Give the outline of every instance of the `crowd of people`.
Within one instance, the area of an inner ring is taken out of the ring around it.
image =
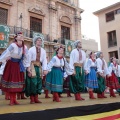
[[[46,52],[41,46],[43,42],[43,38],[37,35],[33,40],[34,46],[29,49],[24,44],[24,38],[22,33],[18,32],[15,36],[13,41],[6,50],[2,53],[0,57],[0,61],[2,64],[0,69],[0,73],[1,77],[0,86],[1,90],[5,93],[5,99],[10,101],[10,105],[18,105],[19,103],[16,99],[26,99],[26,97],[30,97],[30,104],[38,103],[42,103],[37,96],[41,94],[43,87],[45,92],[45,98],[50,98],[48,94],[50,92],[53,96],[53,101],[60,102],[60,98],[64,89],[67,94],[67,97],[71,97],[71,93],[73,93],[75,97],[75,100],[86,100],[80,94],[87,89],[90,99],[96,99],[93,93],[96,93],[98,98],[107,98],[104,93],[107,88],[110,92],[110,97],[116,97],[114,92],[114,88],[120,94],[120,67],[116,60],[114,56],[110,59],[110,65],[108,66],[105,60],[102,52],[98,52],[96,53],[92,52],[89,54],[89,58],[86,58],[86,53],[82,49],[82,45],[80,40],[76,40],[73,45],[75,46],[70,55],[69,63],[66,59],[64,55],[64,48],[61,44],[56,50],[56,54],[53,57],[48,63],[47,59]]]

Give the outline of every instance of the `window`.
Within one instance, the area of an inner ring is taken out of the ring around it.
[[[42,33],[42,20],[37,18],[31,17],[30,18],[30,30],[34,30],[33,31]]]
[[[115,30],[107,33],[108,37],[108,47],[118,46],[117,45],[117,40],[116,35],[116,31]]]
[[[113,57],[117,57],[115,58],[118,59],[118,51],[111,51],[113,52],[109,52],[109,58]]]
[[[114,11],[107,13],[106,16],[106,22],[107,22],[111,21],[115,19],[114,16]]]
[[[8,10],[6,9],[0,8],[0,24],[7,24],[8,12]]]
[[[61,26],[61,39],[64,44],[64,39],[70,39],[70,28],[69,27]]]
[[[115,14],[120,14],[120,9],[116,9],[118,10],[115,10]]]

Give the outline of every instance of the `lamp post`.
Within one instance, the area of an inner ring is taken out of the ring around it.
[[[21,32],[22,30],[22,19],[23,17],[21,12],[19,19],[21,20]]]

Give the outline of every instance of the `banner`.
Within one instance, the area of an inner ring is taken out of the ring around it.
[[[35,36],[39,36],[42,37],[43,41],[42,44],[43,49],[44,47],[44,35],[42,33],[34,32],[33,33],[33,39]]]
[[[120,102],[114,102],[116,103],[99,104],[92,105],[80,106],[76,106],[72,107],[71,108],[69,104],[68,106],[70,107],[61,108],[55,108],[55,105],[57,106],[57,107],[61,105],[63,103],[50,103],[52,107],[53,104],[53,109],[50,109],[50,105],[47,110],[44,106],[46,105],[42,105],[40,109],[38,105],[37,109],[39,110],[35,111],[32,111],[33,109],[37,107],[34,106],[29,107],[31,111],[28,112],[24,111],[26,105],[21,106],[24,108],[20,109],[20,108],[15,109],[14,111],[16,112],[16,110],[20,111],[22,110],[22,112],[16,113],[10,113],[12,112],[6,107],[6,112],[10,112],[9,114],[0,114],[0,120],[120,120]],[[77,103],[78,105],[82,104],[82,101],[81,101]],[[113,102],[113,99],[115,98],[111,98],[111,102]],[[101,101],[103,100],[99,100],[97,101]],[[66,104],[68,104],[67,101]],[[72,102],[68,103],[71,104],[71,103]],[[2,110],[1,110],[2,112],[4,111]],[[60,104],[58,105],[55,104]],[[115,99],[117,99],[116,97]],[[90,102],[89,100],[88,102]]]
[[[66,39],[65,40],[65,54],[66,56],[70,56],[71,51],[74,49],[74,46],[72,45],[74,41]]]
[[[9,35],[10,31],[9,27],[4,25],[0,25],[0,48],[7,48],[9,40]]]

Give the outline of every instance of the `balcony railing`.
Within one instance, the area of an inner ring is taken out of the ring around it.
[[[58,38],[58,43],[65,45],[65,39],[63,38]]]
[[[33,32],[34,32],[36,31],[26,29],[19,27],[13,26],[9,26],[10,30],[10,34],[15,34],[19,31],[21,31],[23,33],[24,37],[33,38]],[[39,33],[42,34],[44,37],[45,42],[46,41],[50,41],[49,36],[48,34]],[[38,33],[38,32],[37,31],[37,33]]]

